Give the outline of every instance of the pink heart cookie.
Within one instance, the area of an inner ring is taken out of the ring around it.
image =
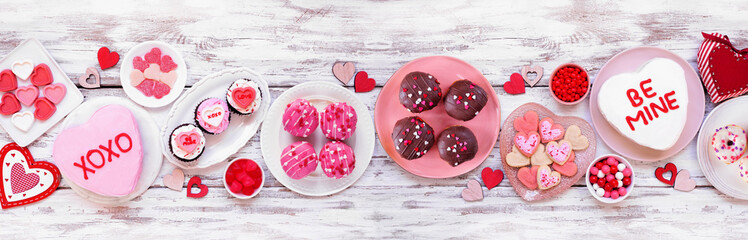
[[[515,145],[519,149],[522,154],[528,157],[532,156],[532,154],[536,151],[538,147],[540,142],[540,138],[537,132],[523,133],[525,132],[519,132],[515,135],[514,140]]]
[[[551,159],[556,163],[560,165],[564,165],[571,155],[573,150],[572,151],[571,144],[567,141],[563,140],[559,142],[551,141],[546,146],[546,152]]]
[[[66,87],[64,84],[60,83],[55,83],[57,84],[53,84],[45,86],[43,90],[44,95],[47,99],[56,104],[60,103],[64,98],[66,94]]]
[[[27,106],[31,106],[38,97],[39,95],[39,91],[37,87],[32,85],[28,85],[30,86],[22,86],[17,88],[15,92],[16,98],[23,104]]]
[[[520,168],[517,172],[517,177],[520,182],[526,187],[531,190],[537,189],[538,185],[537,184],[537,173],[540,166],[535,165],[531,167],[524,167]]]
[[[560,183],[561,178],[559,173],[551,170],[547,165],[543,166],[540,166],[538,170],[537,180],[538,186],[539,189],[543,190],[548,189],[554,187]]]
[[[560,173],[561,175],[569,177],[573,176],[577,173],[578,169],[578,167],[574,161],[575,157],[575,155],[573,151],[572,150],[571,155],[567,161],[562,165],[559,164],[554,162],[552,165],[553,170],[554,170]]]
[[[543,118],[539,123],[539,133],[541,137],[543,143],[547,143],[551,141],[554,141],[562,139],[564,135],[564,128],[559,124],[554,124],[553,119],[549,118]]]
[[[96,111],[86,123],[63,130],[55,140],[53,148],[53,159],[68,180],[94,193],[105,196],[124,196],[132,193],[140,177],[142,167],[143,151],[138,125],[130,110],[120,105],[105,105]]]
[[[212,126],[219,126],[223,120],[224,108],[220,105],[216,105],[214,106],[204,110],[201,114],[202,114],[202,119]]]

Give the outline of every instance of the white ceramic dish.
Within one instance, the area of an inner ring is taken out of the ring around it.
[[[152,184],[159,174],[163,161],[161,154],[161,145],[158,144],[159,140],[158,127],[150,114],[141,107],[129,100],[119,97],[97,97],[84,102],[69,115],[62,124],[61,129],[65,129],[82,124],[88,121],[93,114],[102,107],[114,104],[123,106],[129,109],[132,113],[137,121],[141,137],[143,149],[143,163],[140,177],[134,191],[126,196],[119,197],[103,196],[92,192],[81,187],[70,181],[63,174],[64,180],[78,194],[85,199],[97,203],[108,205],[115,205],[127,202],[144,193]]]
[[[135,102],[145,107],[155,108],[164,106],[174,101],[178,97],[185,87],[187,76],[187,67],[180,53],[174,48],[164,42],[156,41],[148,41],[139,44],[130,49],[120,63],[120,76],[121,84],[127,96]],[[134,69],[132,61],[137,56],[143,56],[153,48],[157,48],[161,49],[162,55],[169,55],[177,65],[177,78],[169,93],[160,99],[146,96],[131,84],[130,77],[130,72]]]
[[[618,155],[612,154],[608,154],[599,157],[590,164],[586,170],[585,180],[587,188],[593,197],[599,201],[605,203],[610,204],[617,203],[622,201],[630,195],[631,195],[633,188],[635,184],[635,174],[631,164],[624,158]],[[609,157],[613,157],[620,161],[618,163],[625,163],[626,167],[632,169],[632,175],[630,176],[631,180],[631,184],[626,187],[626,195],[623,196],[616,199],[608,198],[597,196],[593,187],[589,180],[590,176],[590,171],[591,167],[595,165],[598,162],[604,159],[606,159]]]
[[[166,123],[161,130],[161,142],[164,156],[173,164],[184,169],[205,168],[226,160],[244,146],[257,131],[264,119],[270,105],[271,97],[267,83],[261,76],[246,68],[236,68],[223,71],[207,76],[195,84],[180,97],[174,104],[171,109]],[[260,87],[262,102],[260,108],[255,112],[249,115],[239,115],[231,112],[230,125],[223,133],[215,135],[205,133],[206,141],[206,146],[198,160],[198,164],[194,166],[187,166],[172,154],[169,146],[170,135],[174,128],[184,123],[195,123],[194,119],[195,109],[202,100],[211,97],[226,99],[225,92],[234,81],[242,78],[256,81]]]
[[[282,93],[275,101],[268,112],[266,121],[261,132],[261,148],[265,162],[272,175],[282,184],[293,191],[303,195],[314,196],[330,195],[341,191],[352,185],[355,181],[359,179],[369,165],[374,150],[375,138],[375,132],[372,118],[366,105],[351,91],[333,83],[317,81],[302,83]],[[295,137],[283,130],[281,119],[287,105],[298,98],[303,98],[308,100],[320,111],[332,102],[345,102],[356,110],[358,118],[355,132],[352,137],[344,141],[349,146],[353,149],[356,159],[355,168],[351,174],[340,179],[329,178],[323,173],[320,167],[304,178],[297,180],[290,178],[281,167],[280,156],[283,148],[295,142],[303,140],[313,144],[317,152],[322,149],[323,145],[328,142],[319,128],[307,138]]]
[[[728,165],[716,159],[716,155],[712,153],[710,144],[711,138],[717,128],[730,124],[735,124],[745,129],[748,129],[748,116],[745,112],[745,109],[748,104],[748,96],[744,96],[728,100],[714,108],[705,119],[701,127],[697,140],[697,157],[702,171],[710,183],[717,189],[725,194],[739,199],[748,200],[748,184],[741,179],[738,172],[738,162],[733,163]]]
[[[249,199],[255,197],[263,188],[265,181],[266,176],[264,171],[260,165],[255,161],[251,159],[247,158],[236,158],[227,164],[226,168],[224,169],[222,177],[224,186],[229,194],[239,199]],[[238,194],[231,191],[229,186],[227,182],[226,181],[226,174],[228,171],[230,166],[237,160],[246,160],[251,161],[256,163],[261,173],[262,177],[262,181],[259,188],[251,195],[248,196],[243,194]]]
[[[49,119],[42,121],[36,119],[30,129],[26,132],[19,129],[11,122],[12,115],[6,116],[0,114],[0,124],[15,142],[22,147],[26,147],[64,118],[68,114],[83,102],[83,96],[74,83],[72,82],[38,40],[34,39],[28,39],[20,44],[13,51],[0,61],[0,71],[6,69],[10,69],[15,61],[31,60],[35,66],[39,64],[44,63],[49,66],[53,79],[53,83],[60,83],[64,84],[66,88],[66,92],[65,96],[60,103],[55,104],[56,111]],[[21,110],[18,112],[29,111],[33,113],[35,107],[21,104]],[[18,78],[17,86],[23,86],[32,85],[29,80],[22,80]],[[42,89],[39,89],[41,95]]]

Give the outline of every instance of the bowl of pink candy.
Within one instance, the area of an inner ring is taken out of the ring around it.
[[[597,158],[588,168],[586,174],[586,185],[591,194],[598,200],[604,203],[616,203],[621,201],[630,195],[634,185],[633,169],[628,161],[622,157],[614,154],[609,154]]]

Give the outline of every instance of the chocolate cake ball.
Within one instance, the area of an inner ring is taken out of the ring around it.
[[[400,103],[409,111],[415,113],[419,113],[436,107],[440,101],[442,96],[442,92],[437,79],[428,73],[420,72],[411,72],[405,76],[401,83],[401,88],[402,90],[399,95]]]
[[[486,104],[488,100],[486,91],[468,80],[460,80],[453,83],[450,87],[444,99],[445,103],[445,109],[448,115],[458,120],[467,121],[472,119],[479,114],[479,113]]]
[[[410,160],[419,158],[426,154],[429,149],[433,146],[435,139],[433,128],[430,126],[419,117],[407,117],[397,121],[392,133],[392,139],[398,153],[404,158]]]
[[[470,160],[474,158],[478,150],[478,144],[475,136],[470,129],[463,126],[454,126],[446,129],[440,134],[436,144],[441,158],[447,162],[453,167]]]

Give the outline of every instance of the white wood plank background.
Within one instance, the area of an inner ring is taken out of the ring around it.
[[[373,92],[358,94],[372,112],[378,93],[391,74],[410,59],[433,55],[450,55],[466,60],[485,74],[499,96],[503,118],[523,103],[538,102],[561,115],[575,115],[589,120],[588,101],[572,107],[557,105],[548,94],[548,74],[539,84],[522,95],[507,95],[500,85],[527,63],[542,65],[548,72],[562,63],[575,62],[585,67],[593,77],[608,58],[627,48],[644,45],[657,46],[672,50],[695,66],[701,31],[715,31],[729,35],[737,47],[748,47],[748,1],[654,1],[636,0],[614,1],[443,1],[267,1],[152,1],[140,0],[121,2],[93,1],[4,1],[0,1],[0,57],[5,55],[27,38],[38,38],[73,80],[91,66],[97,66],[96,51],[103,45],[124,55],[130,47],[144,40],[167,41],[183,53],[189,72],[188,86],[211,73],[233,67],[248,67],[265,76],[274,96],[298,83],[315,80],[337,82],[329,70],[335,61],[353,61],[378,82]],[[0,238],[16,238],[157,237],[274,239],[297,238],[400,238],[565,238],[592,237],[698,238],[745,239],[748,234],[748,203],[724,195],[710,185],[698,167],[694,141],[676,156],[657,163],[634,162],[638,183],[632,195],[619,205],[602,205],[591,197],[582,180],[561,196],[531,205],[518,198],[507,180],[488,192],[482,202],[466,203],[458,196],[468,179],[479,178],[482,167],[500,167],[498,146],[480,167],[460,177],[438,180],[421,178],[403,171],[377,144],[371,164],[358,182],[339,194],[322,197],[304,197],[285,188],[272,178],[267,178],[264,189],[255,199],[242,201],[231,198],[220,183],[223,164],[205,170],[185,172],[187,176],[201,175],[211,192],[203,199],[190,199],[161,185],[161,176],[145,194],[122,206],[106,207],[83,200],[64,183],[50,198],[36,204],[0,211]],[[691,193],[678,192],[654,179],[653,170],[669,161],[691,171],[698,187]],[[86,98],[101,96],[124,96],[116,67],[102,72],[103,89],[81,90]],[[50,160],[53,138],[61,131],[57,126],[28,147],[37,160]],[[237,155],[262,159],[257,135]],[[164,122],[168,107],[150,110],[156,122]],[[174,167],[165,161],[160,175],[169,174]],[[600,140],[597,155],[611,152]],[[7,134],[0,134],[0,144],[11,141]],[[707,113],[715,106],[707,102]]]

